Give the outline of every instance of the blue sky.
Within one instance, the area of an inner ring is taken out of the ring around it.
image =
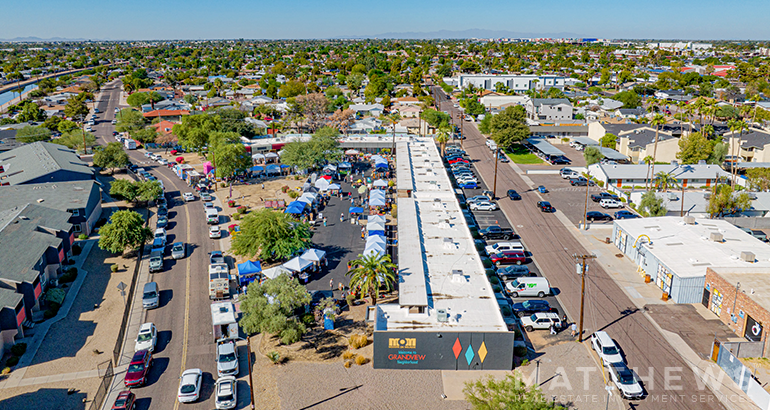
[[[580,36],[606,38],[770,39],[770,26],[764,21],[770,13],[770,0],[717,1],[713,0],[648,0],[644,1],[574,0],[527,1],[515,0],[466,1],[450,0],[393,0],[381,2],[342,0],[287,0],[281,1],[237,0],[203,1],[136,0],[131,2],[119,2],[111,0],[39,0],[34,1],[5,1],[2,7],[4,16],[0,31],[0,39],[30,36],[99,39],[207,39],[230,38],[325,38],[343,36],[370,36],[391,32],[428,32],[442,30],[486,29],[525,33],[570,33]]]

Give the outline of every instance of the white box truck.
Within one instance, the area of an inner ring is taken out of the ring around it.
[[[124,146],[129,150],[135,150],[137,147],[136,141],[132,139],[125,139],[124,142]]]
[[[230,286],[230,281],[229,268],[227,264],[210,264],[208,272],[210,280],[209,289],[209,296],[211,300],[219,300],[229,298],[230,294],[229,290]]]

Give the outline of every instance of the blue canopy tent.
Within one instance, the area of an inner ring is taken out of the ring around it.
[[[285,213],[296,214],[300,214],[305,211],[306,204],[302,202],[296,201],[294,201],[288,205],[285,211]]]
[[[247,261],[244,263],[237,265],[238,271],[239,282],[241,286],[246,285],[256,280],[259,275],[258,274],[262,272],[261,263],[260,261],[253,262],[251,261]]]
[[[265,168],[262,166],[254,166],[250,168],[251,173],[252,172],[261,173],[265,171]]]
[[[387,163],[379,162],[381,163],[376,163],[375,166],[376,169],[387,169],[389,168],[388,163]]]
[[[349,211],[350,214],[363,213],[363,211],[364,211],[362,207],[351,207],[350,206]]]

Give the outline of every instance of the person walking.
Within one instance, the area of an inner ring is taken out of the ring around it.
[[[330,280],[330,286],[331,290],[334,290],[334,281],[332,277]]]
[[[323,220],[323,226],[326,227],[327,227],[327,218],[324,217]]]
[[[557,333],[555,329],[555,325],[552,323],[550,326],[549,330],[551,335],[555,335]]]
[[[577,326],[574,322],[571,326],[571,336],[573,337],[577,336]]]
[[[340,222],[343,222],[345,219],[345,215],[346,214],[342,213],[340,215]]]

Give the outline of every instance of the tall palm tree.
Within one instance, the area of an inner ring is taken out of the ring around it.
[[[438,129],[438,134],[435,139],[438,144],[439,144],[442,156],[445,156],[445,151],[446,145],[449,139],[449,135],[451,132],[451,127],[447,124],[442,124]]]
[[[709,124],[703,125],[703,126],[701,130],[702,135],[708,139],[709,138],[714,134],[714,129],[713,125]]]
[[[679,188],[679,183],[675,177],[669,173],[661,171],[654,175],[655,183],[655,187],[659,191],[667,191],[671,188]]]
[[[758,95],[760,94],[754,94],[748,98],[748,101],[750,101],[754,102],[754,108],[752,118],[752,124],[754,124],[756,116],[758,105],[757,103],[763,99]]]
[[[655,137],[654,144],[652,160],[651,173],[653,175],[655,175],[654,169],[656,158],[659,133],[660,127],[666,123],[666,117],[660,114],[656,114],[652,119],[650,123],[651,125],[656,127]]]
[[[396,144],[395,133],[396,126],[401,119],[401,115],[397,112],[393,112],[389,114],[385,117],[388,124],[392,125],[392,148],[391,155],[395,155]]]
[[[645,187],[647,188],[648,181],[650,180],[650,168],[653,163],[654,162],[653,157],[648,155],[647,157],[646,155],[642,161],[648,166],[645,182]]]
[[[350,277],[350,289],[359,288],[362,296],[368,294],[372,299],[372,305],[376,305],[377,300],[383,287],[389,291],[391,291],[396,280],[396,266],[391,260],[390,256],[386,254],[384,255],[371,254],[369,255],[359,255],[359,258],[350,262],[352,268],[345,274]]]
[[[695,112],[697,112],[700,118],[699,118],[701,125],[703,120],[704,108],[706,104],[706,100],[701,96],[700,96],[694,101],[693,105]]]
[[[734,142],[735,133],[739,132],[738,140],[734,143],[729,145],[732,162],[731,171],[731,186],[734,190],[737,176],[737,157],[740,152],[740,147],[743,131],[748,129],[746,122],[737,120],[731,120],[727,122],[732,132],[730,139]]]

